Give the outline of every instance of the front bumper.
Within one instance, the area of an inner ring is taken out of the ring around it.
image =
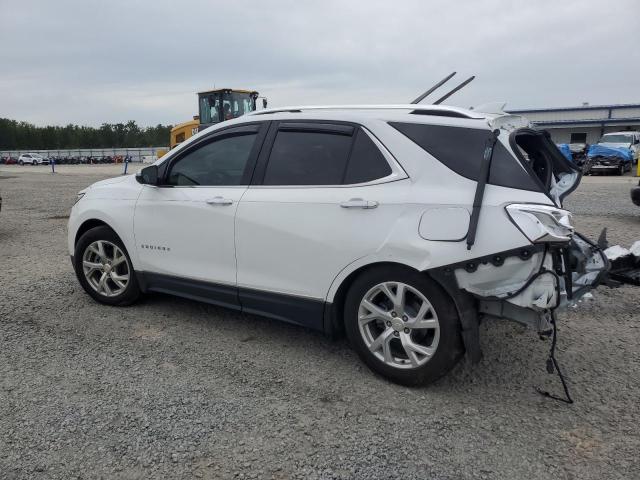
[[[614,170],[618,170],[620,166],[620,164],[610,165],[594,164],[596,165],[591,165],[590,169],[593,170],[609,170],[613,171]]]

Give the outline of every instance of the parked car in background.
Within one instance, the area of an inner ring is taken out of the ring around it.
[[[165,292],[285,321],[333,334],[345,331],[354,349],[371,369],[396,382],[411,385],[431,383],[452,369],[465,352],[476,362],[480,360],[479,315],[513,320],[530,326],[540,334],[551,334],[555,308],[568,306],[599,283],[609,267],[600,248],[573,230],[572,215],[562,207],[563,199],[579,186],[580,170],[561,153],[545,132],[531,128],[525,118],[443,106],[406,106],[298,107],[262,111],[218,124],[191,137],[140,173],[101,181],[80,192],[68,222],[68,249],[79,283],[94,300],[109,305],[129,305],[146,291]]]
[[[589,146],[587,143],[570,143],[569,146],[573,159],[574,163],[579,166],[582,167],[585,163],[587,159],[587,153]]]
[[[624,175],[624,173],[631,171],[633,163],[633,157],[632,152],[629,148],[613,146],[598,143],[591,146],[588,151],[587,158],[587,162],[584,168],[584,174],[603,173],[613,173],[619,175]]]
[[[640,132],[634,131],[625,131],[621,132],[615,132],[604,134],[598,143],[598,144],[606,147],[610,147],[628,149],[631,151],[633,164],[637,163],[640,153]]]
[[[20,155],[18,159],[18,164],[22,165],[25,164],[38,165],[43,164],[47,164],[48,160],[42,157],[41,155],[33,153],[28,153]]]
[[[15,164],[17,164],[17,159],[8,155],[0,158],[0,164],[10,165]]]

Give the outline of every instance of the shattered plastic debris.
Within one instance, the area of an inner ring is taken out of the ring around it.
[[[639,240],[635,242],[634,242],[630,249],[630,252],[635,256],[640,258],[640,240]]]
[[[604,252],[606,256],[609,260],[614,260],[631,254],[632,252],[618,245],[607,248]]]
[[[572,308],[578,308],[578,307],[580,303],[592,301],[594,298],[593,294],[590,292],[586,292],[578,299],[570,304],[571,309]]]

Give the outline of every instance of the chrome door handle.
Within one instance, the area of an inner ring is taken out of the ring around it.
[[[224,198],[221,196],[215,196],[217,197],[210,198],[206,200],[206,203],[210,205],[220,205],[224,206],[231,205],[233,204],[233,200]]]
[[[361,198],[353,198],[349,200],[341,203],[340,206],[343,208],[350,208],[371,209],[375,208],[380,204],[376,201],[368,201]]]

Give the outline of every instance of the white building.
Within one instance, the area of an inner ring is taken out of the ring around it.
[[[513,114],[522,115],[541,128],[548,129],[555,143],[596,143],[604,133],[629,130],[640,130],[640,104],[600,105],[596,106],[586,105],[575,107],[517,110],[508,110]]]

